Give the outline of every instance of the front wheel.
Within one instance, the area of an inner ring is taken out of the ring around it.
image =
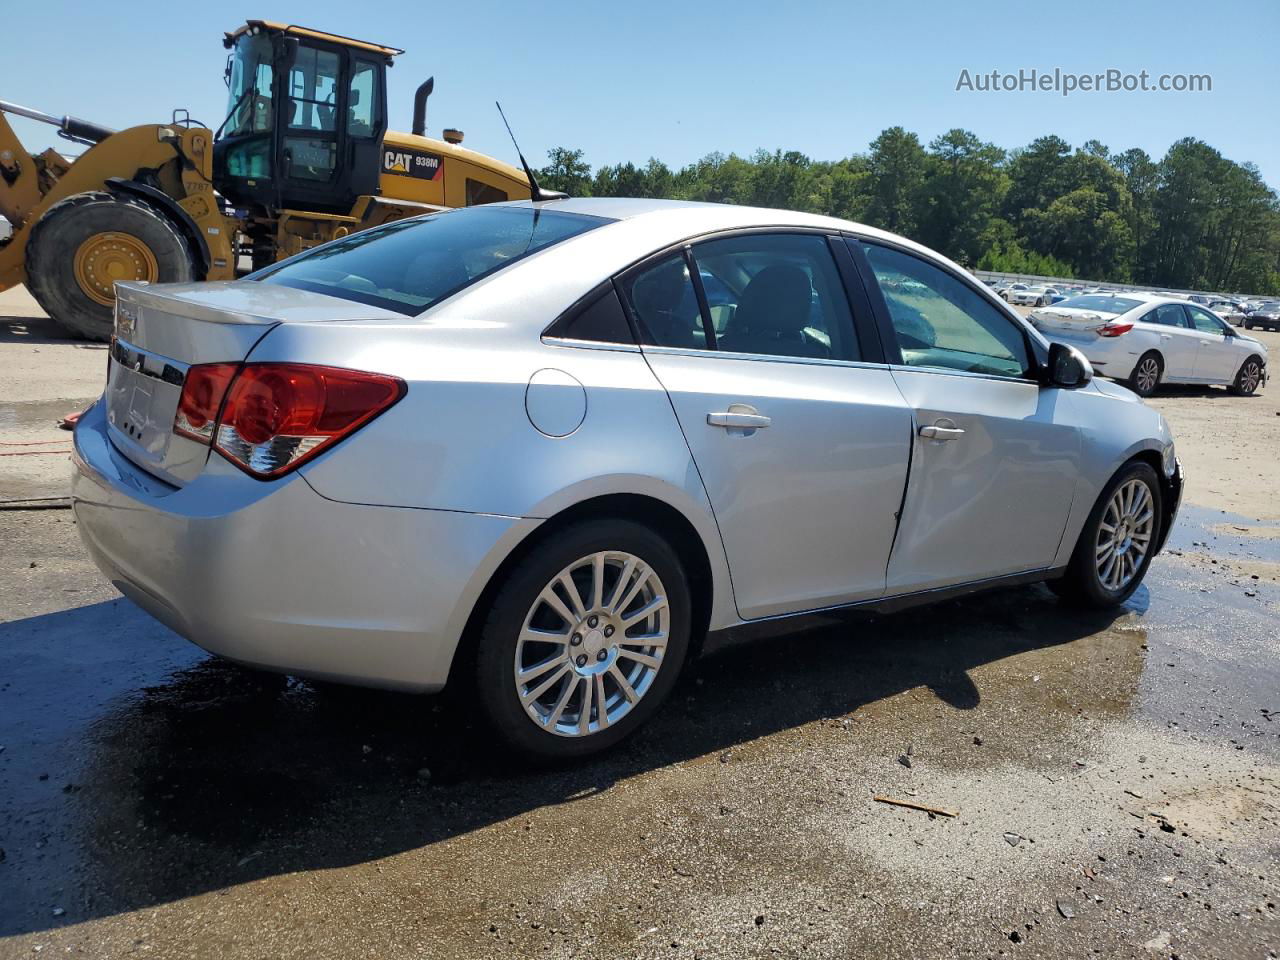
[[[1160,542],[1162,518],[1162,493],[1156,472],[1146,463],[1134,462],[1122,469],[1106,486],[1086,522],[1063,578],[1049,584],[1062,597],[1086,606],[1104,608],[1123,604],[1139,586],[1150,564],[1156,544]]]
[[[1261,383],[1263,370],[1261,362],[1257,357],[1251,356],[1244,363],[1238,372],[1231,386],[1231,391],[1235,394],[1241,396],[1252,396]]]
[[[518,752],[542,759],[563,759],[583,756],[609,748],[640,727],[660,705],[675,684],[688,651],[691,625],[691,601],[686,576],[678,555],[663,538],[644,526],[625,520],[593,520],[570,526],[541,544],[512,571],[495,595],[478,640],[475,681],[480,704],[495,731]]]

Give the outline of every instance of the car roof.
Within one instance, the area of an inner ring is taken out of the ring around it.
[[[870,226],[829,216],[789,210],[722,203],[641,198],[621,198],[587,197],[537,202],[523,200],[494,205],[535,208],[596,217],[623,222],[643,222],[654,225],[661,221],[669,222],[673,238],[693,237],[699,234],[746,227],[803,227],[855,233],[870,239],[881,239],[907,248],[961,270],[965,269],[937,252],[902,236]]]

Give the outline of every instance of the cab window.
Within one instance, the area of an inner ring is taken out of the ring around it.
[[[1032,367],[1027,341],[1014,322],[958,277],[913,255],[892,248],[868,243],[863,246],[882,293],[905,365],[956,370],[1005,377],[1026,376]]]
[[[379,125],[380,118],[377,113],[379,99],[378,95],[379,69],[375,64],[366,61],[356,60],[353,64],[351,80],[348,91],[347,106],[347,132],[351,137],[368,138],[373,137]]]
[[[336,130],[335,118],[337,87],[340,63],[339,54],[301,45],[288,75],[289,123],[290,129],[331,132]]]
[[[509,199],[507,193],[495,187],[478,180],[467,178],[465,183],[466,189],[466,206],[472,206],[497,202],[503,202]]]

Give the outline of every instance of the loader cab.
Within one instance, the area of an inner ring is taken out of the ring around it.
[[[290,26],[251,21],[223,41],[231,51],[227,64],[228,110],[213,147],[215,187],[236,206],[261,209],[273,214],[284,208],[347,214],[358,197],[378,193],[381,143],[387,127],[386,70],[399,50]]]

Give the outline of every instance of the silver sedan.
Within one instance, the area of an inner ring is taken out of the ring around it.
[[[1175,517],[1183,482],[1166,422],[1128,391],[1093,379],[1088,362],[1070,346],[1052,345],[963,269],[915,243],[877,230],[820,216],[719,205],[600,199],[484,206],[402,221],[334,241],[238,282],[163,286],[121,284],[107,390],[76,427],[74,502],[80,533],[100,568],[123,593],[197,645],[252,667],[420,692],[463,683],[497,734],[520,751],[541,756],[579,756],[617,743],[656,710],[706,633],[842,610],[888,610],[1001,585],[1044,581],[1075,603],[1118,605],[1136,590]]]

